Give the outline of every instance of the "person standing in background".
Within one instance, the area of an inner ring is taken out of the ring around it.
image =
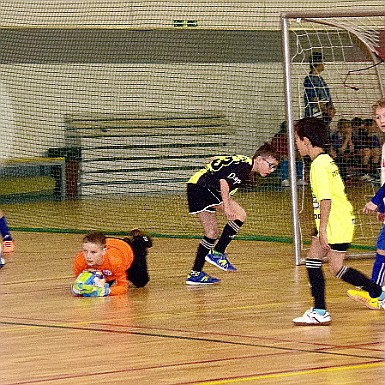
[[[321,119],[324,123],[327,129],[328,137],[330,136],[330,125],[331,121],[335,115],[335,110],[330,90],[326,82],[321,75],[325,68],[323,56],[321,52],[315,52],[317,51],[311,53],[309,60],[310,70],[308,75],[304,79],[303,85],[304,91],[304,102],[305,110],[304,117],[315,117]]]

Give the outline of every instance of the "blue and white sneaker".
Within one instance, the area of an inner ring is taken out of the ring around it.
[[[210,276],[203,272],[199,272],[191,271],[188,275],[186,280],[186,284],[189,285],[209,285],[216,284],[220,282],[220,279],[215,278]]]
[[[214,250],[212,250],[207,254],[205,258],[206,261],[221,269],[221,270],[228,271],[236,271],[237,269],[228,261],[227,256],[225,253],[221,253]]]

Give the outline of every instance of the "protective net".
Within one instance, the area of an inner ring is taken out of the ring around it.
[[[174,2],[112,2],[88,1],[84,3],[52,1],[42,4],[2,2],[0,32],[0,106],[1,134],[0,203],[12,229],[59,232],[98,229],[113,233],[125,232],[132,227],[145,227],[153,236],[200,236],[201,228],[193,217],[189,216],[185,194],[186,180],[214,155],[238,154],[251,155],[263,143],[271,140],[285,122],[285,102],[283,82],[279,7],[287,8],[287,4],[273,5],[247,3],[232,4],[214,3],[178,4]],[[370,64],[358,45],[344,49],[345,37],[330,49],[323,38],[300,51],[293,61],[301,78],[307,71],[307,51],[320,46],[326,62],[329,84],[333,91],[337,112],[333,125],[342,116],[366,116],[375,94],[374,88],[377,68],[365,71],[365,76],[351,74],[345,83],[361,89],[357,92],[343,85],[348,72]],[[247,210],[249,216],[238,238],[290,241],[292,236],[292,218],[290,194],[284,169],[266,178],[260,178],[237,193],[236,198]],[[310,29],[306,26],[299,28],[309,33],[303,39],[309,39]],[[299,96],[297,116],[303,113]],[[304,223],[304,232],[312,225]],[[313,36],[317,40],[318,26]]]

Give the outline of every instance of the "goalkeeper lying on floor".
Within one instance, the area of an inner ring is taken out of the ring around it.
[[[115,238],[108,238],[102,233],[97,231],[87,234],[83,239],[83,250],[74,256],[73,268],[76,279],[71,288],[73,294],[77,296],[82,296],[89,297],[125,294],[128,290],[128,280],[136,287],[144,287],[149,281],[146,258],[149,249],[152,245],[151,239],[138,229],[133,229],[129,237],[121,239]]]

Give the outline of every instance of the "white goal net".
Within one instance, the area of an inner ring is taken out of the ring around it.
[[[351,199],[356,211],[357,223],[355,241],[359,254],[366,253],[374,243],[380,225],[376,222],[374,217],[361,214],[363,205],[371,197],[379,182],[380,145],[384,142],[375,125],[370,124],[372,104],[385,94],[383,79],[385,72],[384,64],[385,20],[384,13],[379,12],[345,13],[303,12],[282,14],[282,23],[284,58],[284,71],[286,90],[286,107],[290,139],[291,170],[295,170],[295,152],[293,138],[293,121],[304,116],[316,116],[322,118],[330,129],[331,152],[339,140],[350,130],[354,142],[349,155],[344,158],[339,165],[347,186],[347,192]],[[306,214],[311,207],[305,190],[299,195],[293,185],[292,191],[294,235],[297,262],[301,261],[301,251],[305,248],[302,233],[311,226],[310,221],[312,217]],[[360,141],[361,131],[368,134],[373,143]],[[313,92],[319,93],[318,101]],[[313,72],[316,66],[319,72]]]

